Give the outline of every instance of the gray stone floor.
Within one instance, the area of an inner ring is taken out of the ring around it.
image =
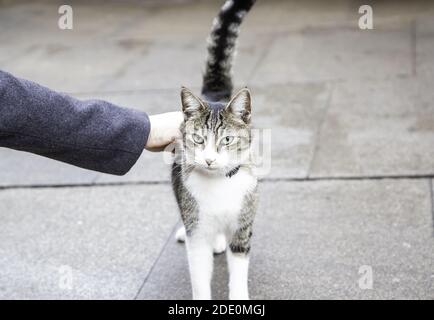
[[[261,181],[261,202],[255,230],[250,277],[251,298],[259,299],[434,299],[434,249],[433,210],[434,146],[434,5],[426,1],[373,3],[375,30],[361,30],[357,27],[358,7],[354,1],[308,1],[267,0],[258,2],[243,26],[235,74],[236,85],[251,87],[254,98],[253,120],[257,128],[272,128],[272,169]],[[173,234],[179,220],[169,182],[169,170],[159,154],[145,152],[130,173],[122,178],[86,171],[31,155],[0,148],[0,299],[189,299],[190,289],[184,247],[174,241]],[[179,109],[179,89],[182,84],[198,90],[205,51],[205,38],[221,1],[71,1],[74,12],[74,31],[61,31],[57,27],[59,1],[16,1],[2,0],[0,4],[0,69],[82,98],[99,98],[152,113]],[[213,288],[215,299],[227,298],[227,276],[224,256],[217,256]],[[373,289],[359,287],[365,265],[372,269]]]

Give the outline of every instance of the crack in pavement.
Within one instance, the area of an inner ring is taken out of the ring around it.
[[[433,180],[431,179],[428,180],[430,198],[431,208],[432,218],[433,236],[434,238],[434,197]]]
[[[157,264],[169,243],[169,242],[174,236],[178,227],[179,227],[180,220],[178,220],[172,229],[169,235],[161,249],[161,250],[152,265],[145,277],[134,298],[134,300],[138,300],[140,295],[140,293],[147,282]]]
[[[320,148],[321,140],[322,133],[330,110],[332,106],[332,99],[335,86],[334,84],[331,84],[328,95],[327,100],[326,98],[324,109],[317,125],[316,132],[315,130],[314,135],[313,148],[310,161],[307,170],[307,178],[310,178],[314,163]]]
[[[434,173],[432,174],[395,175],[381,175],[359,176],[334,176],[304,177],[296,178],[298,177],[280,178],[264,178],[258,180],[262,183],[285,182],[304,182],[327,181],[355,181],[378,180],[383,180],[387,179],[392,180],[397,180],[434,179]],[[160,181],[144,181],[122,182],[85,183],[73,184],[45,184],[23,185],[18,185],[0,186],[0,191],[16,189],[46,189],[69,188],[79,188],[102,187],[113,187],[134,186],[157,185],[170,185],[170,180],[162,180]]]

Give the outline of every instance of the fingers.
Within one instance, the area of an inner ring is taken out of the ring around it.
[[[163,151],[165,147],[181,136],[181,133],[179,129],[184,119],[182,112],[170,112],[161,114],[153,115],[149,117],[151,125],[151,128],[147,143],[146,144],[145,149],[152,151]]]

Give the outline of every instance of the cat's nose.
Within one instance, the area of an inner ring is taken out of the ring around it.
[[[209,167],[215,160],[216,159],[214,159],[207,159],[205,160]]]

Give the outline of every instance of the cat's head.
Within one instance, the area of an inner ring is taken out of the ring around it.
[[[236,93],[228,103],[216,102],[209,102],[202,99],[195,95],[187,88],[182,88],[181,95],[182,107],[185,120],[182,129],[184,141],[184,150],[187,163],[197,169],[209,173],[226,173],[240,165],[245,164],[250,155],[251,133],[250,129],[251,107],[251,98],[249,90],[245,88]]]

